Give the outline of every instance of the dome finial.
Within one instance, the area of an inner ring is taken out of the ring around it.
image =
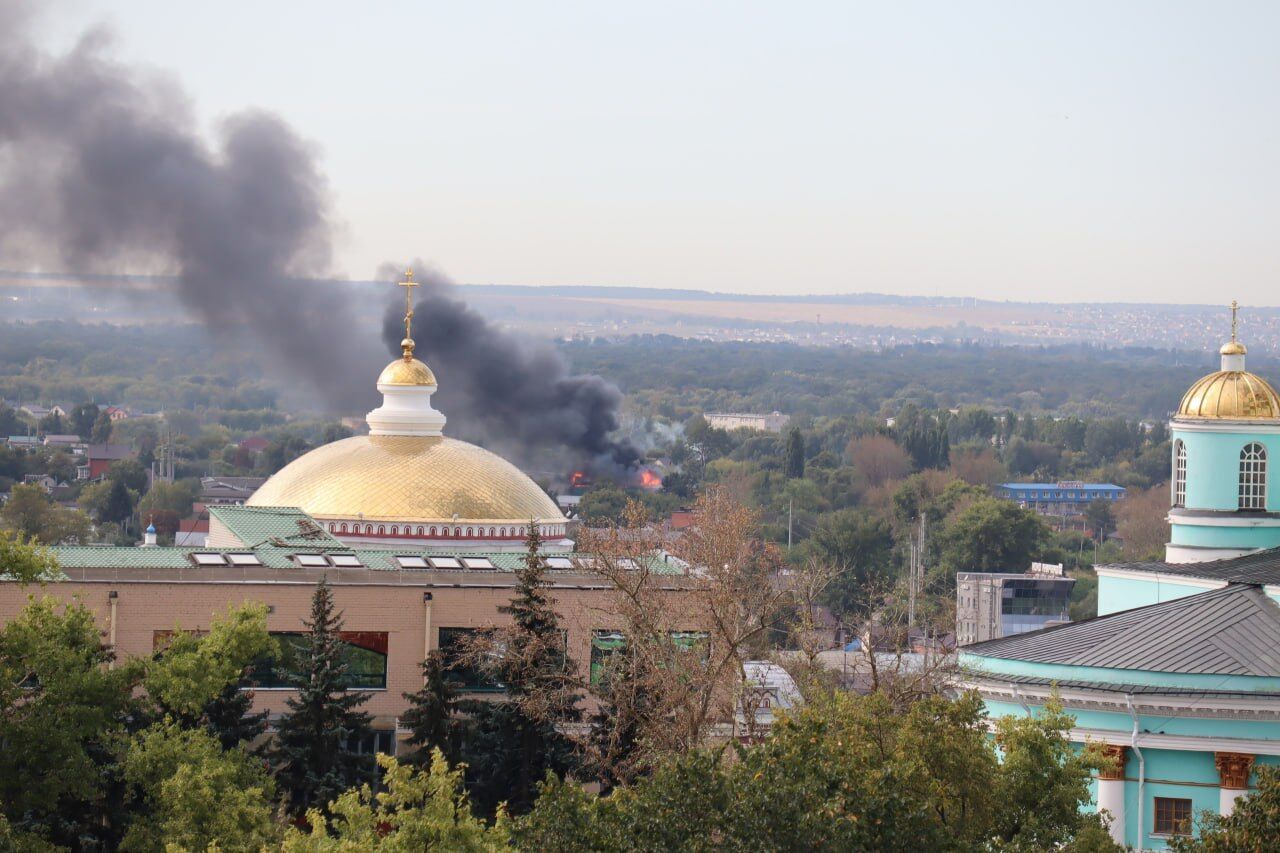
[[[411,298],[412,288],[420,286],[413,279],[414,274],[412,267],[405,270],[405,279],[398,285],[405,288],[406,305],[404,318],[405,336],[401,343],[404,361],[409,361],[413,359],[415,344],[411,336],[411,324],[414,313]]]
[[[1231,337],[1230,341],[1221,347],[1220,353],[1223,357],[1223,370],[1234,370],[1239,371],[1244,369],[1243,357],[1247,352],[1245,347],[1238,339],[1238,302],[1233,300],[1230,307],[1232,312]]]

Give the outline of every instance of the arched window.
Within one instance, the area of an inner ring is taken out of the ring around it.
[[[1240,456],[1239,497],[1239,510],[1266,510],[1266,451],[1262,444],[1253,442],[1243,447]]]
[[[437,531],[436,527],[432,526],[429,530],[429,535],[433,537],[437,536]]]
[[[392,535],[398,535],[399,532],[398,525],[393,525],[390,531]]]
[[[381,535],[385,535],[386,531],[385,526],[383,525],[379,525],[378,528],[378,534]]]
[[[417,536],[421,537],[422,536],[424,535],[424,529],[421,525],[417,529]]]
[[[348,532],[348,528],[346,523],[342,523],[340,527],[340,532],[344,534]]]
[[[1173,507],[1185,507],[1186,497],[1187,450],[1183,441],[1179,439],[1174,443],[1173,501]]]

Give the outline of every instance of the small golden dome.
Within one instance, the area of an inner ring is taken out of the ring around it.
[[[434,374],[426,364],[416,359],[411,358],[407,359],[401,358],[392,362],[382,371],[377,381],[377,385],[424,386],[434,386],[438,384]]]
[[[1239,341],[1233,340],[1224,344],[1220,349],[1220,355],[1247,355],[1247,348]]]
[[[1196,382],[1184,395],[1177,413],[1178,417],[1205,419],[1280,419],[1280,397],[1266,381],[1254,374],[1244,371],[1227,371],[1223,370],[1206,376]],[[1225,355],[1243,354],[1244,345],[1228,343],[1221,351]],[[1226,352],[1231,346],[1238,346],[1242,352]]]
[[[483,521],[526,523],[531,519],[554,522],[565,520],[556,503],[531,479],[508,461],[475,445],[442,436],[406,436],[374,435],[353,437],[324,445],[298,458],[270,478],[245,502],[250,506],[293,506],[321,519],[353,519],[363,517],[375,520],[424,522]]]

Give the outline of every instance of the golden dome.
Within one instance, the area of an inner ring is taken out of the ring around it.
[[[246,501],[249,506],[295,506],[314,516],[324,518],[424,521],[504,521],[509,522],[562,521],[564,517],[553,500],[532,480],[512,464],[480,447],[442,436],[369,435],[349,438],[319,447],[297,459],[270,478]]]
[[[1223,370],[1204,377],[1196,382],[1183,397],[1177,413],[1178,417],[1206,419],[1280,419],[1280,397],[1266,381],[1254,374],[1240,370]],[[1244,353],[1226,352],[1233,344],[1226,344],[1222,351],[1224,355],[1239,355]],[[1235,344],[1243,351],[1243,345]]]
[[[1220,348],[1220,355],[1247,355],[1247,348],[1241,343],[1235,340],[1231,340]]]
[[[377,384],[382,385],[386,384],[405,386],[434,386],[438,384],[434,374],[426,364],[419,360],[412,358],[400,358],[387,365],[378,378]]]

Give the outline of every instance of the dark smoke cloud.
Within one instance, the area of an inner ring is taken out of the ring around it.
[[[348,334],[348,304],[340,290],[298,280],[327,270],[330,259],[328,192],[311,150],[280,118],[265,112],[242,112],[220,122],[213,146],[198,134],[186,98],[171,80],[126,67],[109,57],[110,39],[102,30],[89,33],[67,55],[53,56],[37,50],[28,37],[30,3],[0,0],[0,250],[6,265],[57,262],[75,271],[122,269],[177,272],[177,297],[217,335],[259,339],[278,360],[276,373],[311,382],[333,408],[346,410],[372,401],[368,354],[352,351],[371,336]]]
[[[591,468],[598,473],[615,473],[636,463],[639,453],[630,444],[613,440],[623,395],[616,386],[595,375],[572,375],[565,359],[550,346],[523,340],[490,323],[454,295],[445,279],[415,263],[414,268],[422,293],[414,308],[413,333],[418,357],[429,363],[441,386],[434,400],[449,419],[447,431],[516,455],[526,467],[546,469],[564,464]],[[404,301],[387,308],[382,337],[390,353],[399,354],[403,330]],[[387,265],[379,270],[379,278],[397,282],[404,268]],[[567,449],[567,458],[555,452]]]

